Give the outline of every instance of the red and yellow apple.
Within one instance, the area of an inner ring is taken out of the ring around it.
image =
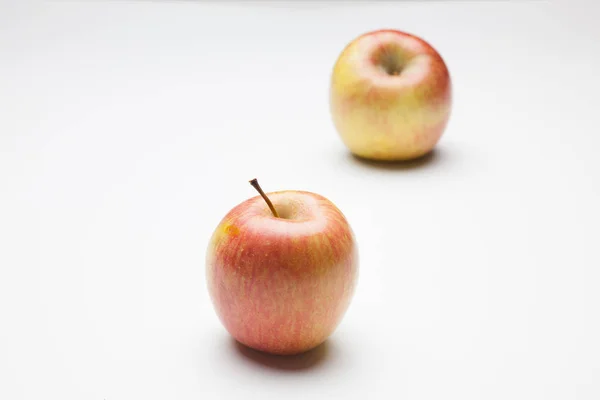
[[[255,179],[252,184],[261,195],[249,199],[236,206],[221,220],[211,237],[206,256],[206,275],[209,294],[218,316],[227,331],[239,342],[253,349],[273,354],[286,355],[302,353],[320,345],[333,333],[346,312],[354,293],[358,272],[358,253],[353,232],[343,213],[327,198],[311,192],[290,190],[264,194]]]
[[[345,47],[335,62],[331,76],[330,89],[330,109],[334,125],[343,142],[354,155],[374,160],[394,161],[415,159],[429,153],[439,141],[448,123],[452,102],[450,74],[444,61],[438,52],[423,39],[408,33],[395,30],[379,30],[364,34],[356,38]]]

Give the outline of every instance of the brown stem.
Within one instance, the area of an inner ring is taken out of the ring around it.
[[[257,179],[256,178],[249,181],[252,186],[256,189],[265,201],[269,207],[274,216],[277,218],[279,217],[277,212],[269,198],[266,195],[258,183]]]

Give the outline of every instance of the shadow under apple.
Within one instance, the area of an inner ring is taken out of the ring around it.
[[[239,355],[253,363],[277,370],[290,371],[297,371],[313,369],[324,363],[330,354],[330,346],[327,341],[313,349],[300,354],[284,356],[282,355],[274,355],[258,351],[250,348],[240,343],[232,338],[232,344]]]
[[[377,169],[396,171],[407,171],[432,167],[440,164],[448,158],[445,150],[439,148],[435,148],[427,154],[415,159],[403,161],[381,161],[364,158],[356,155],[350,152],[346,152],[346,158],[352,165]]]

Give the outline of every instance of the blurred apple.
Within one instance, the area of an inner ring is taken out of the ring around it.
[[[268,353],[286,355],[302,353],[323,343],[335,330],[349,306],[356,285],[358,270],[358,253],[353,232],[342,212],[329,200],[320,195],[304,191],[282,191],[265,194],[255,179],[250,182],[261,195],[249,199],[236,206],[224,217],[215,230],[209,243],[206,260],[206,274],[209,293],[219,319],[231,335],[239,342],[251,348]]]
[[[407,33],[395,30],[379,30],[361,35],[348,44],[339,55],[332,72],[330,90],[330,109],[334,125],[344,143],[354,155],[368,159],[393,161],[418,158],[430,152],[439,141],[447,125],[451,109],[451,79],[445,62],[435,49],[423,39]]]

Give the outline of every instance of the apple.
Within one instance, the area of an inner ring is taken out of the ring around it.
[[[314,348],[322,343],[334,332],[347,310],[354,294],[358,272],[358,253],[354,233],[342,212],[330,201],[321,195],[305,191],[289,190],[265,194],[255,179],[250,182],[260,194],[237,205],[220,221],[209,242],[206,258],[206,276],[209,295],[219,319],[231,336],[243,345],[262,352],[281,355],[299,354]]]
[[[422,38],[397,30],[378,30],[363,34],[351,41],[342,51],[334,64],[330,84],[330,110],[334,126],[347,148],[356,156],[372,160],[391,161],[409,160],[421,157],[432,151],[443,134],[450,116],[452,99],[451,79],[446,64],[438,52]]]

